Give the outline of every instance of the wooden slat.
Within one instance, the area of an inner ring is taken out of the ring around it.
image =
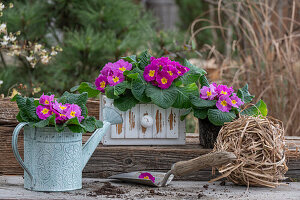
[[[155,105],[154,106],[153,110],[154,116],[154,125],[153,134],[153,138],[166,138],[166,115],[165,110]]]
[[[153,126],[147,128],[140,126],[139,127],[139,138],[153,138]],[[140,119],[139,119],[140,121],[142,117],[146,115],[153,116],[153,105],[151,104],[143,104],[143,106],[140,106]]]
[[[125,119],[125,138],[137,138],[139,137],[139,133],[140,122],[139,115],[140,111],[139,110],[140,106],[138,105],[127,111],[126,112],[125,118],[122,119]]]
[[[167,123],[166,128],[166,137],[169,138],[178,138],[179,136],[179,128],[178,130],[179,124],[179,111],[178,109],[170,108],[166,110]]]

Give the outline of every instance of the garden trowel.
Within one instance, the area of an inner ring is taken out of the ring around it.
[[[180,161],[174,164],[171,168],[167,173],[159,172],[144,171],[140,171],[125,173],[120,174],[109,177],[109,179],[116,179],[127,182],[131,182],[141,184],[152,186],[161,187],[168,185],[172,180],[176,176],[183,176],[207,167],[217,167],[226,164],[230,163],[236,159],[236,157],[233,153],[224,151],[214,152],[206,154],[190,160],[184,161]]]

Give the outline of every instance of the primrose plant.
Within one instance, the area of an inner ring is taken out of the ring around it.
[[[74,94],[66,92],[59,98],[55,100],[55,96],[51,94],[47,95],[43,95],[37,100],[32,98],[28,98],[17,95],[11,100],[16,101],[19,109],[19,112],[16,119],[20,122],[28,122],[30,127],[44,127],[49,126],[55,127],[56,131],[61,132],[67,127],[73,132],[77,133],[92,132],[96,129],[102,127],[103,123],[100,121],[95,119],[95,117],[88,116],[86,104],[88,97],[87,93],[78,94]]]
[[[222,126],[225,122],[230,122],[237,118],[239,114],[243,115],[258,116],[258,115],[265,116],[267,115],[267,106],[263,100],[259,100],[257,104],[251,106],[244,109],[241,107],[245,104],[251,103],[254,97],[254,96],[249,93],[247,84],[242,88],[238,89],[235,93],[233,88],[226,85],[218,85],[215,83],[210,84],[204,74],[200,79],[200,83],[202,87],[200,89],[200,96],[190,96],[192,105],[181,117],[183,119],[191,112],[193,112],[195,117],[203,120],[208,118],[209,122],[216,126]]]
[[[137,56],[135,55],[124,57],[117,61],[112,63],[110,62],[105,65],[100,72],[99,76],[95,80],[94,84],[90,83],[84,82],[79,85],[72,88],[71,91],[88,92],[89,97],[95,97],[100,93],[104,94],[109,98],[114,100],[114,106],[123,111],[127,111],[139,103],[152,103],[162,108],[168,108],[172,107],[181,109],[186,108],[190,108],[192,104],[190,99],[190,95],[199,95],[198,87],[196,83],[206,72],[200,68],[194,66],[185,59],[182,65],[178,61],[173,61],[166,57],[157,58],[151,57],[147,50],[146,51]]]

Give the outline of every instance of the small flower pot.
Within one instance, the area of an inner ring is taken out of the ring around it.
[[[212,149],[214,147],[214,143],[215,143],[219,132],[222,126],[217,126],[213,125],[207,118],[205,119],[198,119],[199,125],[199,137],[200,145],[204,148]]]

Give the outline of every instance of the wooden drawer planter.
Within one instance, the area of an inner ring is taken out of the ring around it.
[[[136,106],[129,110],[125,112],[119,111],[123,118],[123,124],[113,125],[108,133],[104,137],[102,141],[104,145],[185,145],[185,121],[181,121],[180,117],[182,110],[173,108],[163,109],[153,104],[137,104]],[[102,110],[104,106],[114,107],[113,104],[113,100],[101,95],[100,98],[100,110],[99,117],[102,121]]]

